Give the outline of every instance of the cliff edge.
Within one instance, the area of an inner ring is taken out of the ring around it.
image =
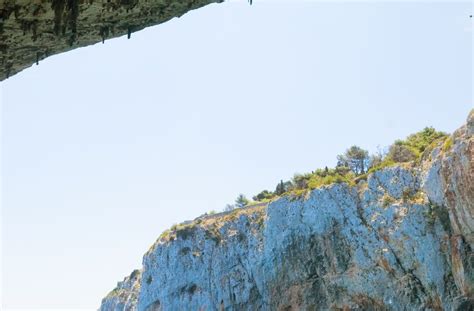
[[[144,256],[142,269],[135,271],[102,300],[101,311],[135,310],[410,310],[474,310],[474,159],[474,112],[471,113],[466,124],[450,136],[447,141],[427,151],[420,162],[400,164],[376,171],[354,185],[338,183],[313,190],[299,196],[285,196],[266,204],[261,204],[211,216],[200,217],[191,222],[184,223],[164,232]]]

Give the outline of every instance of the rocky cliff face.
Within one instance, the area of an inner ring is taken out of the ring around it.
[[[189,11],[211,3],[222,2],[223,0],[99,0],[0,0],[0,81],[51,55],[96,43],[111,38],[126,35],[130,37],[132,33],[146,27],[159,24],[169,20],[174,17],[179,17]]]
[[[101,309],[108,310],[118,310],[129,311],[136,310],[136,307],[141,280],[141,270],[134,270],[131,275],[124,279],[124,281],[118,283],[116,288],[111,292],[108,295],[103,301]]]
[[[474,310],[474,217],[474,113],[470,114],[467,124],[453,134],[448,142],[424,153],[422,163],[394,166],[375,172],[355,186],[336,184],[311,191],[303,197],[283,197],[265,206],[256,206],[196,219],[165,232],[144,256],[142,270],[127,278],[102,301],[101,310],[373,310]]]

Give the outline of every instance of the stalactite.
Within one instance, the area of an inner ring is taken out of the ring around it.
[[[62,17],[64,10],[65,5],[65,1],[63,0],[52,0],[52,2],[51,6],[54,11],[54,34],[59,35],[61,27],[62,21]]]
[[[102,26],[104,27],[100,27],[99,32],[100,37],[101,36],[102,41],[103,45],[105,43],[105,39],[109,36],[109,27],[107,26]]]

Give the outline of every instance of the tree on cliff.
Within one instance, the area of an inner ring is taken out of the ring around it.
[[[284,181],[282,179],[278,185],[277,185],[274,193],[277,195],[281,195],[288,191],[292,189],[293,185],[291,181],[282,182]]]
[[[338,167],[348,167],[354,174],[359,175],[364,174],[368,168],[369,162],[369,155],[368,151],[354,145],[347,149],[344,154],[336,156],[338,161],[337,164]]]
[[[414,160],[417,158],[416,151],[408,146],[402,141],[398,139],[395,143],[390,146],[388,154],[388,157],[395,162],[406,162]]]
[[[246,207],[244,206],[248,205],[249,201],[243,194],[239,194],[239,195],[235,201],[235,206],[240,208],[241,207]]]

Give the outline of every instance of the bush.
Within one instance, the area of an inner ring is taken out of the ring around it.
[[[447,134],[443,132],[436,131],[433,127],[426,127],[421,131],[416,133],[408,136],[406,140],[405,139],[405,144],[410,147],[421,153],[434,141],[447,136]]]
[[[329,170],[328,176],[335,175],[339,175],[344,176],[350,173],[351,173],[351,169],[349,167],[343,166],[338,166],[333,170]]]
[[[418,156],[417,152],[408,146],[406,145],[401,141],[397,141],[392,145],[390,146],[388,154],[388,158],[397,163],[407,162],[415,160]]]
[[[352,146],[341,155],[337,156],[337,166],[334,168],[317,169],[311,173],[301,174],[295,174],[291,181],[280,181],[273,192],[265,190],[254,196],[253,200],[257,202],[265,201],[286,194],[290,194],[296,197],[306,194],[308,190],[316,189],[322,186],[337,183],[346,183],[353,185],[362,180],[366,180],[369,174],[393,165],[399,163],[414,161],[419,161],[434,148],[441,145],[444,139],[443,151],[449,150],[452,146],[452,140],[448,137],[446,133],[437,131],[432,127],[426,127],[423,130],[409,136],[404,140],[397,140],[387,149],[379,149],[376,154],[369,155],[369,152],[357,146]],[[242,195],[236,201],[236,207],[242,207],[248,205],[249,201]],[[390,204],[393,198],[389,197],[383,198],[384,204]],[[408,193],[403,196],[405,200],[412,199]]]
[[[392,166],[396,164],[391,158],[387,157],[378,165],[371,168],[368,172],[370,174],[385,168],[388,167]]]
[[[445,141],[443,145],[443,151],[446,152],[451,149],[452,145],[453,145],[453,141],[451,137],[448,137]]]
[[[329,168],[327,166],[323,169],[316,169],[316,171],[312,172],[313,175],[317,175],[321,177],[324,177],[331,173],[330,172]],[[334,171],[334,169],[331,170]]]
[[[388,158],[397,163],[413,161],[421,158],[425,150],[429,150],[438,141],[447,137],[446,133],[437,131],[432,127],[426,127],[421,131],[414,134],[410,135],[404,140],[398,140],[393,144],[389,147],[389,151],[387,157]]]
[[[333,173],[335,174],[327,175],[323,177],[317,175],[313,175],[311,179],[309,180],[308,184],[308,188],[311,189],[315,189],[325,185],[329,185],[335,183],[339,183],[346,182],[351,184],[355,176],[351,172],[350,174],[342,175],[338,173]]]
[[[277,195],[281,195],[293,189],[293,185],[291,181],[282,182],[284,181],[282,179],[278,185],[277,185],[274,193]]]
[[[292,183],[295,189],[305,189],[308,187],[308,183],[312,175],[313,174],[295,174],[292,180]]]
[[[261,201],[259,202],[266,200],[272,199],[275,195],[275,194],[267,190],[264,190],[252,198],[255,201]]]

